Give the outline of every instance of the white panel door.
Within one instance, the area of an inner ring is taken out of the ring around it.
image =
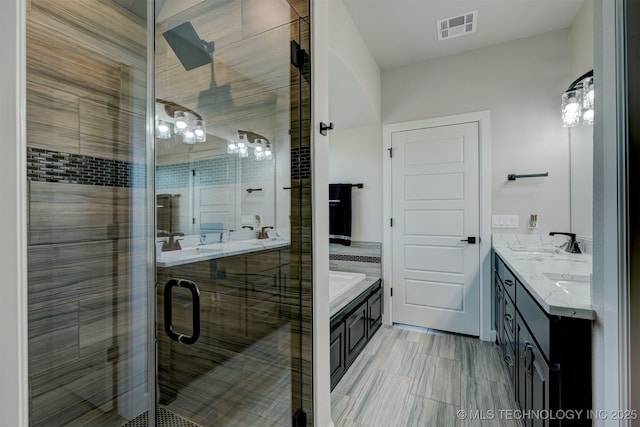
[[[479,191],[479,163],[478,122],[396,132],[392,133],[392,212],[394,223],[392,229],[393,322],[401,323],[472,335],[479,335]],[[476,237],[475,245],[465,240],[469,237]]]
[[[196,187],[194,193],[194,228],[202,232],[212,228],[225,230],[236,229],[236,202],[237,184],[224,185]]]

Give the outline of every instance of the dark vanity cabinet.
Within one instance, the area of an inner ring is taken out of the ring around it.
[[[382,293],[381,280],[379,280],[348,304],[331,318],[330,347],[331,390],[335,387],[341,378],[382,324]]]
[[[531,415],[523,419],[524,427],[575,426],[590,426],[592,421],[586,418],[591,407],[591,320],[549,315],[535,300],[531,294],[498,255],[494,255],[494,325],[496,329],[496,339],[501,349],[502,357],[514,389],[514,399],[522,410]],[[581,411],[582,417],[574,419],[550,416],[568,410],[575,414]]]
[[[517,339],[519,356],[517,367],[518,376],[517,381],[516,399],[520,407],[523,411],[528,410],[547,410],[551,409],[549,379],[550,369],[534,339],[529,332],[520,315],[518,315],[516,325],[518,337]],[[525,427],[544,426],[546,420],[533,418],[523,420]]]

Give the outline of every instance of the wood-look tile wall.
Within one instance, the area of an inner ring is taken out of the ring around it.
[[[29,372],[31,399],[31,426],[65,425],[118,425],[146,410],[147,372],[147,249],[145,174],[146,36],[145,24],[137,17],[110,1],[79,1],[31,0],[27,18],[27,126],[29,198],[28,236]]]

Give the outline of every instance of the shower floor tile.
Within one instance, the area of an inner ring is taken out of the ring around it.
[[[163,407],[159,407],[157,417],[157,426],[162,427],[202,427],[174,413]],[[149,427],[148,412],[145,412],[122,426],[124,427]]]

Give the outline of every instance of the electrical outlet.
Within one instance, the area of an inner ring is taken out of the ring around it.
[[[492,215],[492,228],[519,228],[519,215]]]

